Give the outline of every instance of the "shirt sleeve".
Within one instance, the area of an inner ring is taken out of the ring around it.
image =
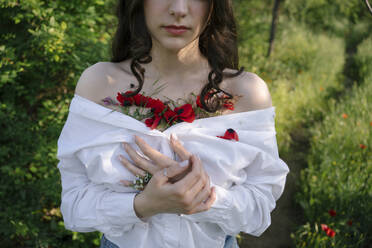
[[[133,224],[145,222],[142,219],[138,218],[133,208],[134,198],[137,193],[123,193],[115,192],[109,189],[102,184],[96,184],[90,181],[86,174],[85,169],[80,161],[74,158],[60,160],[58,167],[61,173],[62,189],[62,196],[61,209],[66,229],[79,232],[86,232],[99,231],[112,236],[119,236],[133,228]]]
[[[271,224],[271,211],[275,208],[276,204],[284,189],[286,175],[289,171],[287,165],[278,157],[273,156],[268,153],[258,149],[256,156],[253,162],[243,170],[248,173],[245,182],[238,185],[233,185],[229,190],[215,184],[216,190],[216,200],[208,211],[206,211],[190,215],[184,215],[184,217],[193,221],[216,223],[226,234],[233,235],[243,232],[256,236],[260,236]]]

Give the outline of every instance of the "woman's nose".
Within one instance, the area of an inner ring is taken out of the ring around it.
[[[182,17],[186,16],[188,9],[188,0],[172,0],[170,5],[169,8],[169,13],[177,17]]]

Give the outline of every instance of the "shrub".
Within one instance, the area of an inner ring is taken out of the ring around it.
[[[346,1],[342,0],[311,0],[307,1],[287,0],[283,2],[284,13],[292,19],[305,23],[314,30],[321,31],[325,31],[336,34],[343,38],[349,28],[360,22],[367,22],[371,28],[369,18],[370,18],[368,10],[362,1],[354,0],[350,0]]]
[[[372,176],[372,115],[370,108],[372,101],[372,73],[368,74],[360,88],[356,83],[350,93],[346,96],[345,101],[340,105],[334,101],[330,101],[331,111],[323,122],[312,128],[313,137],[311,141],[311,152],[308,159],[308,168],[302,171],[300,183],[301,189],[297,196],[297,200],[304,210],[307,224],[299,228],[294,236],[297,247],[364,247],[372,242],[369,232],[372,228]],[[319,223],[323,223],[336,230],[335,238],[327,237],[323,231],[319,231]],[[336,211],[331,214],[330,209]],[[310,227],[314,225],[315,229]]]
[[[303,135],[304,128],[311,126],[313,122],[320,120],[326,115],[328,110],[327,101],[332,95],[334,91],[339,91],[343,88],[340,78],[344,64],[344,44],[342,40],[338,38],[330,38],[323,34],[316,34],[309,32],[306,27],[298,24],[289,23],[281,34],[276,44],[277,50],[270,59],[266,63],[267,72],[276,80],[269,84],[272,96],[274,106],[277,106],[277,128],[279,147],[283,153],[288,152],[293,140],[291,134],[297,132],[298,135]]]
[[[4,247],[91,247],[98,244],[99,233],[83,234],[73,233],[65,230],[59,209],[61,188],[56,156],[57,140],[67,115],[69,103],[77,80],[83,69],[99,60],[107,60],[109,53],[108,45],[114,18],[111,12],[113,1],[90,0],[86,1],[66,1],[58,0],[54,1],[36,0],[28,1],[0,0],[0,125],[1,129],[0,144],[1,183],[0,194],[2,201],[0,208],[0,238]]]
[[[363,40],[359,46],[358,46],[356,55],[355,56],[356,63],[358,70],[358,74],[359,78],[364,78],[368,77],[371,73],[372,69],[372,36],[370,36]]]

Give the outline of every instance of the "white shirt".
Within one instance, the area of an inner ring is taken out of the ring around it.
[[[163,131],[151,130],[143,123],[125,114],[115,111],[75,94],[69,108],[69,114],[58,141],[58,156],[62,183],[62,198],[61,209],[66,229],[80,232],[101,231],[111,241],[120,247],[167,248],[181,247],[190,248],[202,247],[209,248],[223,247],[226,235],[234,235],[243,232],[256,236],[261,235],[271,223],[270,214],[283,191],[289,167],[279,158],[275,130],[275,107],[258,110],[199,119],[191,123],[178,123]],[[121,179],[133,180],[134,176],[117,159],[118,153],[128,157],[120,143],[127,142],[137,149],[132,136],[138,135],[154,148],[175,160],[174,152],[170,149],[169,140],[171,132],[175,134],[188,151],[199,156],[210,178],[212,185],[216,187],[216,200],[208,211],[190,215],[160,214],[151,217],[145,221],[137,217],[133,208],[133,202],[136,190],[123,186],[119,183]],[[232,128],[239,134],[239,141],[225,140],[215,136],[223,136],[227,128]]]

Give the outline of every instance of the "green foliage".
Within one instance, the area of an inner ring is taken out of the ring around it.
[[[290,0],[283,1],[285,15],[296,20],[307,24],[316,30],[327,31],[340,36],[345,37],[348,28],[356,23],[361,22],[365,22],[370,23],[370,15],[364,3],[358,0],[310,0],[306,1]]]
[[[363,40],[359,46],[358,45],[356,56],[356,65],[358,69],[358,74],[359,78],[364,78],[368,77],[371,73],[372,69],[372,36],[370,36]]]
[[[281,39],[277,41],[277,47],[281,47],[266,63],[274,62],[269,67],[277,78],[273,83],[272,87],[272,91],[273,104],[277,105],[277,125],[278,139],[282,152],[288,152],[292,141],[291,134],[298,131],[303,132],[302,127],[306,127],[327,115],[327,99],[332,96],[332,92],[336,90],[340,91],[343,87],[339,77],[342,72],[344,64],[344,45],[342,40],[338,38],[331,38],[321,34],[312,34],[307,30],[305,26],[294,25],[290,24],[281,35]]]
[[[325,232],[321,228],[321,224],[317,223],[310,225],[310,223],[307,223],[299,228],[296,232],[297,233],[290,235],[295,241],[297,248],[309,248],[307,247],[316,248],[331,248],[329,247],[341,248],[339,247],[346,248],[363,247],[362,245],[365,239],[365,234],[358,231],[356,227],[350,226],[346,223],[349,221],[341,220],[336,225],[333,221],[329,226],[333,227],[337,225],[337,229],[334,230],[336,233],[334,237],[328,237]],[[339,238],[339,234],[347,234],[343,238]]]
[[[0,196],[3,201],[0,207],[0,235],[3,247],[91,247],[99,243],[99,233],[82,235],[65,230],[59,209],[61,188],[56,156],[56,142],[67,115],[68,107],[77,79],[83,69],[99,60],[107,60],[109,53],[108,46],[115,22],[113,16],[113,1],[92,0],[88,1],[50,1],[34,0],[26,1],[0,0],[0,119],[2,134],[0,138],[0,159],[1,181]]]
[[[344,53],[345,47],[343,40],[336,37],[330,37],[325,34],[314,34],[307,26],[294,23],[283,18],[284,23],[280,25],[279,31],[275,43],[275,50],[270,58],[266,58],[267,43],[269,30],[270,14],[264,4],[251,6],[247,3],[246,5],[240,5],[236,15],[242,35],[239,47],[239,51],[241,63],[247,70],[258,74],[268,84],[277,113],[277,137],[281,154],[288,153],[292,141],[291,134],[302,130],[302,126],[311,125],[312,122],[320,119],[327,114],[327,100],[336,91],[341,91],[343,86],[340,81],[345,59]],[[251,12],[253,7],[264,13],[251,18],[241,18]],[[262,33],[261,27],[266,25],[266,31]]]
[[[268,46],[268,34],[271,9],[267,3],[247,2],[238,7],[238,19],[241,33],[239,49],[242,63],[248,70],[256,73],[268,83],[277,114],[276,125],[280,154],[285,155],[291,152],[292,137],[313,137],[311,141],[311,152],[309,156],[309,168],[303,171],[299,184],[301,189],[297,196],[297,200],[304,210],[306,223],[298,228],[292,237],[297,247],[362,247],[372,242],[368,237],[368,230],[371,230],[371,203],[370,176],[372,167],[371,162],[371,112],[369,108],[372,99],[371,76],[372,43],[370,38],[366,38],[371,27],[365,7],[360,1],[340,1],[314,0],[305,2],[287,0],[282,7],[285,14],[280,16],[277,36],[275,42],[273,55],[269,58],[265,57]],[[346,65],[356,84],[352,89],[347,89],[343,84]],[[328,237],[320,226],[324,223],[337,232],[334,238]],[[345,65],[346,58],[351,55],[359,43],[354,63]],[[335,100],[346,90],[351,92],[344,101]],[[334,208],[338,214],[332,218],[327,212]],[[347,113],[349,118],[342,118],[343,113]],[[256,16],[256,11],[262,14]],[[347,224],[351,219],[352,225]],[[367,148],[361,149],[365,144]],[[363,83],[362,88],[357,88]]]
[[[354,247],[364,247],[372,242],[369,232],[372,228],[372,187],[372,149],[372,112],[370,108],[372,101],[372,74],[370,69],[361,86],[355,84],[350,93],[345,97],[345,101],[340,105],[334,101],[330,101],[330,112],[323,121],[311,129],[313,136],[311,143],[308,168],[302,171],[301,180],[301,189],[297,196],[298,201],[304,209],[306,218],[311,223],[324,223],[338,230],[333,242],[330,238],[324,238],[324,232],[318,233],[309,228],[309,224],[301,227],[296,233],[296,242],[298,247]],[[371,41],[367,40],[358,47],[357,61],[371,60],[372,54],[366,55],[362,51],[370,46]],[[337,215],[333,217],[327,213],[331,209],[336,209]],[[324,244],[335,244],[332,246],[320,246],[324,242],[319,240],[327,239]],[[352,220],[352,226],[347,225],[348,220]],[[305,241],[307,246],[301,245]],[[363,71],[365,67],[360,67]],[[316,243],[318,246],[311,245]]]
[[[297,197],[305,211],[307,224],[300,227],[293,237],[298,247],[359,247],[369,241],[365,231],[370,228],[372,208],[367,204],[371,199],[370,178],[366,176],[371,174],[371,131],[368,106],[370,102],[372,61],[372,38],[365,38],[372,29],[365,7],[360,1],[326,0],[297,1],[287,0],[282,3],[273,55],[266,59],[271,19],[272,0],[250,1],[238,0],[234,1],[238,24],[240,58],[247,71],[255,72],[267,82],[276,108],[278,141],[281,152],[290,152],[291,136],[293,132],[301,133],[318,121],[324,119],[324,123],[310,128],[313,136],[309,167],[301,176],[302,188]],[[109,46],[116,22],[113,13],[115,0],[62,1],[30,0],[26,1],[0,0],[0,125],[2,132],[0,138],[0,196],[3,201],[0,207],[0,235],[3,247],[91,247],[99,245],[99,233],[82,234],[65,230],[59,209],[61,188],[56,156],[57,140],[67,115],[69,103],[79,76],[86,67],[99,61],[108,61],[110,53]],[[354,86],[345,103],[339,104],[333,100],[334,93],[343,91],[341,74],[346,56],[344,50],[357,44],[364,39],[358,48],[355,61],[358,77],[365,81],[361,88]],[[319,227],[320,223],[326,223],[337,231],[335,239],[328,238]],[[338,215],[332,218],[327,214],[328,208],[336,208]],[[354,220],[352,227],[344,224],[350,219]],[[348,119],[340,118],[344,112],[348,114]],[[362,150],[359,144],[364,144],[368,147]],[[354,242],[357,246],[348,246]],[[348,131],[351,126],[353,132]]]

